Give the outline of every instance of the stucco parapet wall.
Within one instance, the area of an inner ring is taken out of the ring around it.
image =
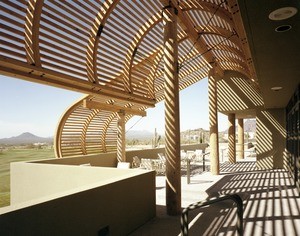
[[[147,173],[149,171],[138,169],[119,169],[108,167],[80,166],[59,165],[49,164],[25,163],[17,163],[11,163],[11,203],[13,204],[27,201],[37,199],[41,200],[40,198],[46,197],[47,198],[42,200],[48,200],[65,196],[79,192],[84,191],[101,186],[108,185],[127,178],[130,178]]]
[[[97,235],[101,229],[108,227],[110,235],[126,235],[155,216],[155,172],[136,169],[120,169],[104,167],[74,166],[28,163],[13,163],[11,175],[12,177],[12,206],[0,208],[0,235],[43,235],[46,231],[48,235]]]
[[[217,84],[218,108],[218,112],[229,113],[233,113],[241,111],[248,111],[252,112],[256,109],[263,109],[264,105],[263,99],[259,91],[253,86],[251,84],[247,78],[241,74],[237,72],[231,71],[225,71],[223,79],[218,81]]]
[[[110,153],[103,153],[86,155],[70,156],[71,157],[57,158],[47,159],[36,161],[32,161],[29,163],[37,163],[50,164],[71,165],[75,165],[90,164],[91,166],[106,167],[116,167],[117,165],[117,161],[116,154],[117,153],[114,152]]]

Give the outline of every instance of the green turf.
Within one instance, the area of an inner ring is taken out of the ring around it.
[[[10,162],[26,161],[46,159],[53,158],[55,157],[53,149],[10,149],[8,150],[2,150],[2,152],[0,152],[0,207],[2,207],[6,206],[10,204]]]

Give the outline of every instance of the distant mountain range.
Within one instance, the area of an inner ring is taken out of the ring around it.
[[[126,134],[126,139],[136,139],[143,140],[152,139],[154,137],[154,133],[151,132],[146,130],[129,130]]]
[[[45,143],[52,144],[53,142],[53,137],[40,137],[28,132],[25,132],[18,136],[16,136],[9,138],[4,138],[0,139],[0,144],[5,145],[15,145],[39,143]],[[146,130],[129,130],[126,134],[126,139],[131,140],[129,139],[148,140],[154,138],[154,133],[151,132]],[[244,124],[244,131],[247,132],[255,132],[256,128],[256,120],[254,119],[252,120],[246,120]],[[184,131],[180,132],[183,134],[192,132],[191,133],[191,134],[194,132],[199,133],[199,131],[205,132],[209,132],[208,130],[204,130],[201,128],[189,131]],[[224,133],[228,131],[226,130],[225,129]],[[163,134],[159,134],[163,136],[165,135]]]
[[[256,130],[256,120],[254,119],[249,119],[245,121],[244,124],[244,131],[247,132],[255,132]]]
[[[256,130],[256,120],[254,119],[247,119],[244,123],[244,132],[255,132]],[[227,129],[222,132],[220,133],[227,133],[228,131],[228,129]],[[237,125],[237,120],[236,123],[236,133],[237,131],[238,126]]]
[[[53,137],[47,137],[49,138],[41,137],[37,136],[29,132],[25,132],[18,136],[14,136],[9,138],[4,138],[0,139],[0,145],[24,145],[36,143],[46,143],[50,144],[53,143]],[[135,139],[144,140],[153,138],[154,134],[152,132],[144,130],[129,130],[126,134],[126,139]]]
[[[9,138],[4,138],[0,139],[0,144],[11,145],[31,144],[36,143],[53,143],[53,137],[43,138],[45,137],[40,137],[28,132],[25,132],[18,136],[14,136]]]

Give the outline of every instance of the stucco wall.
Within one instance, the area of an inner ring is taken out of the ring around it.
[[[241,112],[250,113],[257,109],[264,109],[263,99],[261,95],[258,90],[252,87],[245,78],[244,76],[236,72],[226,71],[224,75],[223,79],[218,81],[217,93],[218,99],[218,111],[226,113],[232,113]]]
[[[61,158],[50,159],[46,160],[36,161],[32,162],[33,163],[57,164],[66,165],[75,165],[88,164],[88,163],[92,166],[112,167],[116,167],[117,165],[117,160],[116,153],[105,153],[101,154],[97,154],[82,156],[69,157]]]
[[[143,170],[137,169],[122,169],[101,167],[85,166],[77,166],[61,165],[45,164],[27,163],[17,162],[11,164],[11,204],[13,205],[17,203],[23,202],[43,197],[54,195],[58,193],[62,194],[71,190],[75,191],[77,189],[81,190],[87,188],[114,183],[114,182],[124,178],[133,177],[145,172]]]
[[[265,109],[264,106],[263,99],[258,90],[253,88],[244,78],[240,73],[226,71],[224,75],[224,78],[218,82],[218,111],[226,114],[231,113],[239,114],[241,116],[245,116],[250,115],[256,118],[256,141],[257,163],[257,167],[260,169],[264,169],[283,168],[287,166],[284,164],[286,143],[285,109]]]
[[[14,200],[20,202],[26,199],[36,198],[32,200],[16,204],[9,207],[1,208],[0,215],[0,235],[97,235],[102,228],[109,227],[109,235],[126,235],[155,216],[156,207],[155,204],[155,172],[151,171],[113,169],[107,168],[54,165],[34,164],[20,163],[19,166],[13,164],[12,173],[13,178],[12,195],[17,193],[23,196]],[[98,180],[105,175],[107,180]],[[21,173],[16,173],[16,171],[21,171]],[[18,181],[14,181],[16,177]]]
[[[264,169],[283,168],[284,166],[285,146],[286,148],[285,142],[286,138],[285,111],[284,109],[270,109],[266,110],[258,110],[256,120],[257,124],[256,129],[256,137],[257,143],[256,147],[257,157],[257,167],[260,169]]]

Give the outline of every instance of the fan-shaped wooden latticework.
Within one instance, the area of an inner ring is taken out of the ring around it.
[[[105,103],[142,111],[164,99],[163,41],[162,0],[147,0],[135,1],[131,0],[69,1],[17,0],[19,1],[1,1],[1,27],[0,31],[1,41],[0,70],[2,74],[73,90],[88,94],[87,96],[70,107],[63,116],[58,126],[56,138],[56,152],[58,157],[116,151],[117,112],[100,109],[89,109],[82,105],[84,100]],[[247,43],[241,23],[236,1],[206,0],[173,0],[169,3],[176,7],[179,22],[178,29],[179,59],[178,63],[179,77],[179,88],[184,89],[207,76],[212,63],[216,64],[219,72],[233,70],[242,73],[255,82],[255,76]],[[133,115],[127,115],[127,120]]]

